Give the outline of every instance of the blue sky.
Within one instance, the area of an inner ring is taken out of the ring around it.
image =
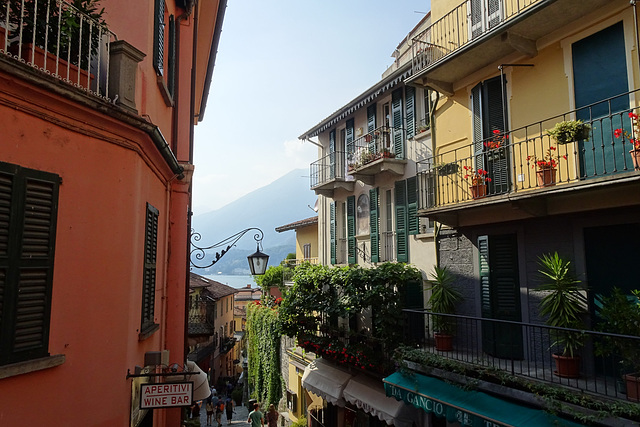
[[[204,120],[195,127],[195,166],[193,207],[196,215],[217,209],[277,179],[294,169],[304,168],[300,178],[309,184],[309,164],[317,159],[317,147],[300,141],[297,137],[380,80],[382,73],[393,61],[391,55],[398,44],[423,17],[430,7],[430,0],[228,0],[214,73]]]

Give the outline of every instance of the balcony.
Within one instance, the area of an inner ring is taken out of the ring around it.
[[[108,98],[110,41],[115,40],[115,35],[109,31],[99,12],[84,13],[65,1],[48,0],[26,1],[0,0],[0,58],[23,63],[44,74],[51,76],[99,97]]]
[[[214,323],[215,315],[215,303],[212,301],[191,298],[189,302],[188,321],[188,334],[191,336],[212,336],[215,332],[215,327]]]
[[[640,187],[640,175],[631,152],[633,145],[625,135],[616,136],[616,129],[622,129],[635,139],[632,115],[640,113],[636,107],[622,109],[616,106],[627,104],[632,92],[612,98],[502,134],[465,146],[459,146],[449,151],[441,152],[421,163],[422,170],[418,172],[419,184],[419,214],[452,226],[474,225],[494,222],[579,212],[588,210],[621,207],[637,204]],[[546,132],[559,122],[571,120],[580,116],[591,128],[588,139],[560,145]],[[544,168],[540,162],[553,163],[554,169]]]
[[[405,130],[402,128],[383,126],[358,138],[347,144],[347,158],[348,174],[358,180],[370,185],[374,184],[376,175],[384,172],[402,176],[406,166],[405,153],[406,146]]]
[[[513,53],[523,54],[532,57],[537,55],[536,40],[576,21],[599,8],[610,4],[610,0],[582,0],[578,2],[574,0],[501,0],[488,2],[476,0],[467,0],[436,21],[428,28],[413,39],[412,48],[412,76],[408,81],[431,87],[447,95],[453,95],[453,83],[468,75]]]
[[[336,151],[325,156],[314,162],[310,166],[310,187],[318,195],[323,195],[332,198],[334,190],[341,188],[349,192],[353,191],[355,181],[346,174],[346,152]]]
[[[639,348],[640,337],[551,327],[545,325],[456,315],[447,315],[417,310],[406,313],[414,317],[423,318],[426,326],[426,336],[417,346],[416,359],[431,361],[430,368],[439,368],[445,371],[463,372],[467,376],[530,392],[544,384],[559,386],[588,395],[606,399],[627,400],[627,393],[631,391],[631,400],[637,395],[637,390],[629,389],[623,381],[621,358],[606,351],[613,343],[630,348]],[[560,351],[557,344],[558,338],[568,332],[574,332],[582,337],[583,346],[580,351],[580,366],[574,376],[558,376],[554,354]],[[450,326],[452,342],[440,342],[441,335],[433,332],[434,324],[441,324],[446,320]],[[597,356],[599,349],[603,349],[607,356]],[[534,384],[530,388],[524,384]]]

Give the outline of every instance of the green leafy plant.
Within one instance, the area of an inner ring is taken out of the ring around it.
[[[572,273],[570,269],[570,261],[562,259],[556,251],[554,254],[544,254],[539,259],[540,270],[538,270],[544,281],[537,290],[549,292],[540,302],[540,313],[547,317],[546,322],[548,326],[573,329],[584,329],[583,317],[586,313],[587,301],[583,288],[579,286],[580,282]],[[561,345],[564,349],[561,355],[573,357],[575,352],[583,346],[583,334],[576,332],[559,330],[553,333],[557,334],[557,340],[551,345]]]
[[[252,396],[261,402],[277,404],[281,397],[283,380],[280,371],[280,348],[281,336],[277,309],[257,303],[248,305],[246,330],[249,365],[248,366],[248,379]]]
[[[292,424],[291,423],[291,427],[307,427],[307,421],[306,417],[302,416],[301,416],[297,421]]]
[[[455,278],[451,272],[445,267],[434,266],[434,271],[430,274],[428,282],[431,285],[425,289],[432,291],[428,301],[428,305],[431,310],[436,313],[453,314],[458,304],[463,300],[463,296],[454,286]],[[435,316],[434,321],[434,327],[438,332],[449,334],[453,332],[454,323],[453,320],[447,317]]]
[[[589,138],[589,133],[592,127],[588,124],[584,123],[580,120],[572,120],[570,121],[563,121],[556,124],[553,128],[548,130],[547,133],[555,139],[558,144],[566,144],[570,142],[577,142]]]

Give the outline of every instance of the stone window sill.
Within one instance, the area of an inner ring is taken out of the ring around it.
[[[142,330],[143,331],[139,333],[139,341],[143,341],[145,340],[154,334],[159,328],[159,324],[154,324],[149,326]]]
[[[60,355],[55,355],[16,363],[3,366],[0,366],[0,379],[6,378],[37,371],[52,368],[61,365],[65,362],[65,354],[58,354]]]

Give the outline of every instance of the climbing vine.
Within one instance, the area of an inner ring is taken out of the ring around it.
[[[251,396],[266,405],[272,403],[277,405],[282,395],[282,385],[283,381],[280,371],[280,347],[281,335],[279,325],[277,307],[269,307],[258,303],[248,305],[246,330],[248,347],[248,378]]]

